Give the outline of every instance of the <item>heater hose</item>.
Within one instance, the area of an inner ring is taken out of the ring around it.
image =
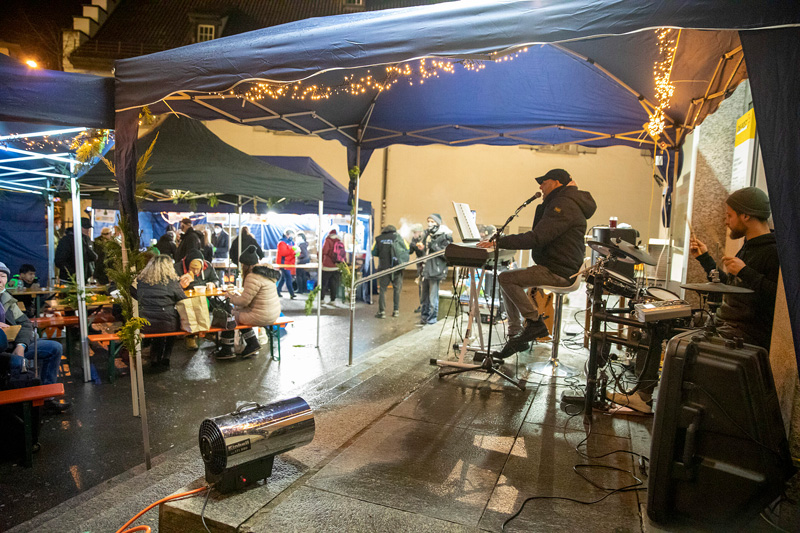
[[[121,527],[116,533],[133,533],[138,531],[142,531],[148,533],[152,532],[150,526],[144,525],[136,526],[130,529],[125,529],[131,524],[151,509],[163,503],[173,500],[195,495],[201,492],[212,489],[211,488],[210,484],[190,491],[169,496],[161,499],[153,503],[138,513]]]

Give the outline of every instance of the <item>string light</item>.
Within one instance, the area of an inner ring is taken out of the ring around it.
[[[672,38],[670,28],[660,28],[655,31],[658,42],[658,59],[654,64],[655,95],[658,104],[650,115],[650,120],[645,126],[650,136],[657,141],[666,124],[664,110],[669,107],[670,100],[674,93],[675,86],[670,79],[677,46],[677,38]]]
[[[431,80],[447,74],[454,74],[458,68],[474,73],[485,69],[485,61],[476,59],[453,60],[449,59],[428,58],[412,62],[386,66],[380,74],[373,74],[371,69],[362,75],[346,74],[338,85],[313,84],[308,86],[301,81],[286,83],[257,82],[252,84],[243,92],[230,91],[226,93],[212,93],[222,97],[234,97],[256,102],[263,99],[320,100],[340,95],[360,96],[368,92],[381,92],[390,90],[398,81],[405,80],[411,87],[415,83],[424,84],[426,80]],[[494,62],[512,61],[529,48],[525,47],[510,53],[490,53],[490,60]]]

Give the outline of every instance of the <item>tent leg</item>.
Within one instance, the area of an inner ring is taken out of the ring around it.
[[[48,256],[48,281],[47,286],[55,286],[55,267],[54,263],[55,247],[54,214],[54,198],[52,194],[48,194],[47,199],[47,212],[48,226],[47,230]]]
[[[353,206],[353,211],[351,217],[351,231],[353,247],[352,249],[351,268],[350,299],[350,326],[349,345],[348,366],[352,366],[353,362],[354,334],[355,308],[356,297],[355,293],[356,271],[357,247],[357,237],[356,233],[359,195],[360,177],[360,166],[359,167],[359,175],[356,181],[356,185]],[[360,165],[360,158],[361,148],[358,144],[356,154],[356,162]]]
[[[241,196],[237,196],[238,227],[238,242],[237,265],[237,281],[236,285],[241,288],[243,285],[243,280],[241,274],[241,268],[239,264],[239,258],[242,253],[242,209]]]
[[[80,198],[78,180],[73,176],[70,181],[71,185],[71,195],[73,210],[73,232],[75,251],[75,275],[77,283],[77,294],[81,349],[83,368],[83,379],[86,383],[91,380],[91,363],[89,354],[87,313],[85,301],[85,290],[83,244],[81,226],[81,219]]]
[[[135,351],[135,362],[137,370],[137,385],[139,409],[139,413],[141,418],[143,445],[146,469],[151,469],[151,449],[149,439],[149,428],[147,416],[145,393],[143,379],[143,373],[141,349],[141,340],[139,339],[136,344]],[[138,303],[134,298],[133,303],[133,317],[139,317]]]
[[[320,346],[321,313],[321,302],[324,295],[321,293],[322,273],[322,258],[321,254],[322,248],[322,240],[323,208],[323,201],[320,199],[318,207],[318,221],[317,244],[317,258],[318,262],[317,275],[317,286],[319,289],[317,293],[316,311],[317,317],[316,346],[318,350]]]

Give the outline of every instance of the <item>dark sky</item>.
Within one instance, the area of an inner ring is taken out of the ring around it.
[[[48,68],[58,68],[56,56],[55,51],[59,36],[59,29],[72,28],[72,17],[82,15],[82,3],[91,3],[83,0],[2,0],[2,8],[0,8],[0,41],[4,41],[19,44],[23,47],[24,52],[34,57]]]

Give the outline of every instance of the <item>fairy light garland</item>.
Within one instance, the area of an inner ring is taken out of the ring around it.
[[[659,58],[654,64],[655,95],[658,104],[650,115],[650,119],[646,126],[648,133],[656,141],[664,130],[666,124],[664,110],[669,107],[670,100],[674,93],[675,86],[670,79],[677,48],[678,38],[671,38],[671,28],[660,28],[655,31],[657,37]]]
[[[458,68],[474,73],[484,70],[486,65],[484,60],[472,59],[457,60],[424,58],[412,63],[406,63],[385,66],[381,74],[373,73],[373,69],[369,69],[362,75],[345,75],[339,85],[312,84],[307,85],[300,81],[280,84],[264,82],[253,83],[243,92],[212,93],[219,96],[238,98],[253,102],[265,99],[320,100],[342,95],[359,96],[366,93],[387,91],[400,81],[406,81],[411,87],[415,84],[423,85],[426,81],[438,78],[442,75],[454,74]],[[497,63],[511,61],[528,51],[526,47],[511,53],[493,53],[490,60]]]

